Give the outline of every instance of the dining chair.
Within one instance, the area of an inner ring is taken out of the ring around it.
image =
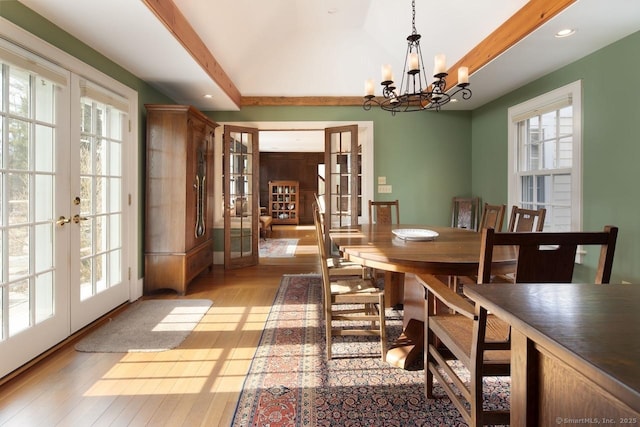
[[[340,256],[327,252],[327,247],[331,247],[330,243],[326,237],[326,232],[324,226],[324,215],[320,210],[316,203],[313,204],[314,216],[314,222],[316,233],[318,247],[321,258],[326,258],[328,266],[328,271],[330,276],[358,276],[365,277],[367,269],[363,266],[357,263],[347,260]]]
[[[463,296],[455,292],[433,275],[418,275],[417,279],[425,286],[427,301],[425,327],[425,360],[426,394],[428,398],[435,398],[433,385],[435,378],[469,425],[476,426],[487,424],[509,424],[509,410],[491,410],[483,407],[483,378],[490,376],[510,376],[510,326]],[[600,246],[600,255],[594,283],[602,284],[610,281],[618,228],[607,225],[602,232],[514,232],[498,233],[491,228],[483,229],[478,275],[478,287],[500,276],[492,273],[492,262],[495,247],[509,246],[516,260],[515,277],[518,283],[565,283],[572,282],[576,255],[579,246],[593,245]],[[464,368],[469,377],[468,382],[449,364],[456,359]],[[446,305],[450,309],[435,311],[436,300]],[[571,313],[568,307],[566,317],[570,320]]]
[[[384,289],[377,287],[374,280],[360,276],[331,275],[330,258],[326,256],[323,245],[319,243],[323,290],[323,300],[325,320],[326,352],[328,361],[332,358],[332,345],[333,337],[350,335],[363,336],[380,336],[381,358],[385,362],[386,356],[386,333]],[[316,226],[316,231],[318,240],[322,239],[320,228]],[[319,210],[315,209],[314,215],[319,222]],[[341,322],[335,326],[334,322]]]
[[[543,231],[544,223],[546,212],[546,208],[541,208],[537,210],[525,209],[514,205],[512,208],[509,224],[507,228],[508,232],[539,232]],[[460,293],[462,289],[462,286],[477,283],[477,276],[472,276],[470,277],[458,277],[454,279],[454,288]],[[513,282],[513,274],[506,274],[501,276],[505,282],[509,281]]]
[[[506,209],[506,205],[492,205],[485,202],[483,210],[482,218],[479,225],[479,229],[491,228],[500,231],[502,230]],[[476,276],[470,275],[472,276],[451,276],[447,279],[449,286],[457,292],[461,294],[464,285],[474,284],[477,280]]]
[[[477,231],[479,223],[479,215],[480,199],[476,197],[469,198],[465,197],[452,197],[451,220],[451,227],[467,229]]]
[[[502,230],[506,209],[506,205],[492,205],[485,203],[484,205],[482,218],[481,220],[479,229],[492,228],[499,232]]]
[[[400,224],[399,211],[399,200],[389,201],[375,201],[369,200],[368,204],[369,206],[369,219],[371,223],[384,224]],[[393,211],[395,211],[395,222],[393,219]]]
[[[536,210],[521,208],[515,205],[512,208],[508,228],[508,232],[520,232],[535,231],[539,232],[543,231],[544,223],[547,209],[543,208]]]

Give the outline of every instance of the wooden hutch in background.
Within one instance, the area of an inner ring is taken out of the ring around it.
[[[269,211],[273,224],[299,224],[299,197],[300,193],[298,181],[288,180],[269,181]]]

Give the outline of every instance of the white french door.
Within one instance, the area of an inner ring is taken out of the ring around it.
[[[127,217],[124,213],[124,189],[123,145],[128,137],[123,102],[118,96],[80,79],[76,75],[19,49],[2,44],[0,48],[1,80],[0,97],[0,377],[12,371],[127,299],[129,295],[129,283],[123,281],[127,246],[123,237],[127,231]]]
[[[70,220],[70,261],[71,281],[70,292],[71,332],[75,332],[109,310],[128,299],[129,293],[128,282],[124,282],[123,261],[126,257],[126,247],[123,234],[126,227],[124,179],[123,150],[128,134],[128,122],[126,102],[113,93],[74,75],[71,86],[71,130],[79,130],[79,135],[72,134],[69,156],[70,184],[68,201]]]
[[[57,215],[57,207],[63,206],[65,197],[58,187],[68,180],[68,163],[60,153],[69,152],[69,131],[68,120],[69,108],[68,73],[55,69],[61,79],[55,83],[55,77],[45,78],[36,73],[15,65],[18,61],[2,60],[1,152],[0,181],[2,186],[0,231],[1,249],[0,269],[2,276],[0,297],[1,307],[0,375],[6,374],[66,337],[69,329],[69,299],[68,286],[59,286],[59,282],[69,282],[69,227]]]

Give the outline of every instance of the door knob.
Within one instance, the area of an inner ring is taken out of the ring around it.
[[[78,224],[81,221],[85,221],[89,219],[90,218],[79,216],[81,215],[77,214],[73,216],[73,219],[74,223]]]
[[[61,227],[65,225],[65,224],[70,222],[72,220],[69,218],[67,218],[63,216],[60,216],[56,222],[56,225],[61,226]]]

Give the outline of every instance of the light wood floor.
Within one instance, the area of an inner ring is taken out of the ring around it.
[[[300,237],[295,258],[263,258],[258,266],[237,270],[225,271],[222,266],[217,266],[190,285],[187,298],[207,298],[213,300],[213,306],[197,328],[178,349],[156,353],[77,353],[70,343],[17,377],[0,386],[0,426],[17,426],[226,426],[230,424],[241,389],[282,275],[320,271],[313,226],[274,226],[273,237]],[[165,293],[153,297],[174,298],[176,293]]]

